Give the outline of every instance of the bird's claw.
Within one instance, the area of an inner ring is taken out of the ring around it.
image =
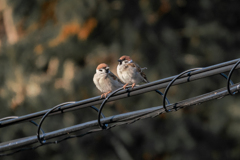
[[[132,90],[136,84],[137,83],[133,83],[132,86]]]
[[[112,91],[108,91],[108,92],[101,94],[101,98],[100,98],[101,100],[104,96],[106,99],[107,95]]]
[[[128,83],[124,85],[123,88],[125,90],[128,84]]]

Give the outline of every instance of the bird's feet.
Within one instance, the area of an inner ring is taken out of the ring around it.
[[[133,83],[132,86],[132,90],[136,84],[137,83]]]
[[[101,94],[101,100],[104,96],[106,99],[107,95],[112,91],[108,91],[108,92]]]
[[[123,87],[124,91],[125,90],[128,84],[127,82]]]

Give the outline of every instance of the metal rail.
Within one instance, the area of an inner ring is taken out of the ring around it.
[[[46,133],[45,134],[43,139],[47,142],[39,145],[39,146],[47,144],[55,144],[60,142],[66,139],[83,136],[92,133],[100,131],[104,129],[98,127],[98,120],[94,120],[62,129]],[[108,130],[116,126],[132,123],[139,120],[151,117],[154,117],[165,112],[166,112],[163,106],[159,106],[135,111],[117,115],[101,119],[101,123],[108,124]],[[198,96],[188,99],[166,106],[167,109],[171,111],[176,111],[185,107],[202,104],[203,103],[215,99],[224,98],[222,97],[226,96],[230,94],[225,86],[224,88],[217,90]],[[36,135],[27,137],[14,140],[2,143],[0,143],[0,152],[2,152],[34,144],[34,143],[38,143],[38,139]],[[87,129],[91,129],[83,134],[70,136],[66,138],[66,137],[60,140],[51,142],[46,141],[51,139],[60,137],[68,135],[71,133],[81,131]],[[240,82],[231,86],[231,92],[240,93]],[[26,148],[21,149],[26,151]],[[30,147],[29,149],[34,149]]]
[[[159,80],[136,87],[132,90],[126,90],[118,89],[111,94],[105,99],[99,99],[100,96],[76,102],[66,102],[50,109],[18,117],[17,116],[5,117],[0,120],[0,128],[24,121],[30,121],[42,117],[41,121],[39,125],[34,123],[38,128],[38,134],[33,136],[17,139],[6,142],[0,143],[0,157],[14,154],[21,151],[35,149],[41,146],[49,144],[55,144],[71,138],[80,137],[84,136],[88,134],[115,127],[120,125],[132,123],[136,121],[150,117],[154,117],[160,114],[167,112],[176,111],[184,107],[196,105],[215,99],[219,99],[228,95],[235,95],[240,92],[240,82],[236,84],[233,84],[230,79],[233,71],[240,68],[240,59],[236,59],[228,62],[226,62],[208,67],[191,69],[183,72],[178,75]],[[227,79],[227,87],[220,89],[198,96],[175,103],[170,104],[166,105],[165,103],[167,92],[171,86],[215,75],[220,74]],[[103,105],[109,101],[116,100],[156,90],[166,87],[164,94],[160,93],[163,97],[163,106],[159,106],[126,113],[108,117],[106,118],[101,112]],[[54,115],[86,107],[90,107],[98,112],[98,119],[69,127],[46,133],[41,129],[41,125],[46,117],[49,115]],[[102,104],[99,110],[92,105],[103,103]],[[79,132],[83,132],[82,134],[72,135],[69,133]],[[228,77],[222,73],[230,70]],[[42,130],[43,135],[40,135],[40,130]],[[40,144],[33,146],[33,145],[38,142]],[[53,139],[59,139],[54,141],[49,141]],[[103,119],[100,119],[100,115],[102,115]],[[31,147],[24,147],[29,146]]]
[[[228,71],[230,71],[232,68],[240,59],[237,59],[230,61],[203,68],[192,72],[190,78],[187,73],[183,75],[172,84],[174,85],[180,84],[184,83],[204,78],[218,74]],[[159,89],[165,88],[176,76],[171,76],[173,77],[170,77],[155,81],[138,86],[137,86],[132,90],[130,92],[125,90],[120,91],[111,97],[109,98],[108,102],[133,96],[152,91]],[[49,115],[52,115],[61,114],[65,112],[71,111],[88,107],[95,105],[100,104],[104,101],[104,99],[100,99],[100,96],[96,96],[98,97],[95,97],[79,101],[76,102],[72,104],[65,105],[52,111]],[[41,111],[22,116],[20,116],[17,118],[8,120],[0,121],[0,128],[3,127],[17,123],[25,121],[27,121],[40,118],[46,114],[49,110],[44,110],[42,111]],[[239,65],[234,69],[239,69],[240,65]]]

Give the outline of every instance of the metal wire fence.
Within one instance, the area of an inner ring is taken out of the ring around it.
[[[35,149],[41,146],[49,144],[56,144],[68,139],[79,137],[82,137],[88,134],[97,132],[115,127],[120,125],[129,124],[145,118],[154,117],[162,113],[176,111],[182,108],[189,106],[197,105],[214,99],[218,99],[228,95],[234,95],[240,92],[240,82],[235,84],[231,81],[231,77],[234,71],[235,70],[240,68],[240,59],[236,59],[234,60],[203,68],[195,68],[183,72],[178,75],[162,79],[142,85],[138,86],[133,89],[124,90],[121,88],[113,92],[105,99],[100,99],[100,96],[95,97],[80,101],[74,102],[68,102],[60,104],[50,109],[22,116],[11,116],[0,119],[0,128],[9,126],[21,122],[28,121],[37,126],[37,135],[22,138],[0,143],[0,156],[7,156],[21,151]],[[226,83],[226,87],[201,95],[175,103],[170,104],[166,97],[169,89],[172,85],[176,85],[212,76],[217,74],[220,74],[227,79]],[[102,110],[105,104],[110,101],[113,101],[145,93],[151,91],[155,91],[163,96],[163,106],[160,106],[144,109],[107,117],[103,116]],[[62,114],[69,111],[72,111],[86,107],[90,107],[98,112],[97,120],[90,121],[69,127],[45,133],[41,127],[46,117],[51,115]],[[164,95],[155,90],[165,88]],[[39,125],[32,120],[41,118]],[[70,135],[70,133],[78,132],[80,131],[84,133],[74,135]],[[98,109],[92,105],[102,104],[99,109]],[[229,71],[228,77],[222,73]]]

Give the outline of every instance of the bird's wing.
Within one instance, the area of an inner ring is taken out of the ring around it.
[[[141,68],[137,63],[131,62],[133,63],[126,64],[134,68],[136,68],[136,71],[140,73],[140,74],[143,78],[143,81],[147,82],[145,83],[149,82],[147,79],[147,78],[144,72],[142,71],[147,68]]]
[[[117,76],[111,72],[107,74],[114,80],[116,80],[120,83],[123,84]]]

